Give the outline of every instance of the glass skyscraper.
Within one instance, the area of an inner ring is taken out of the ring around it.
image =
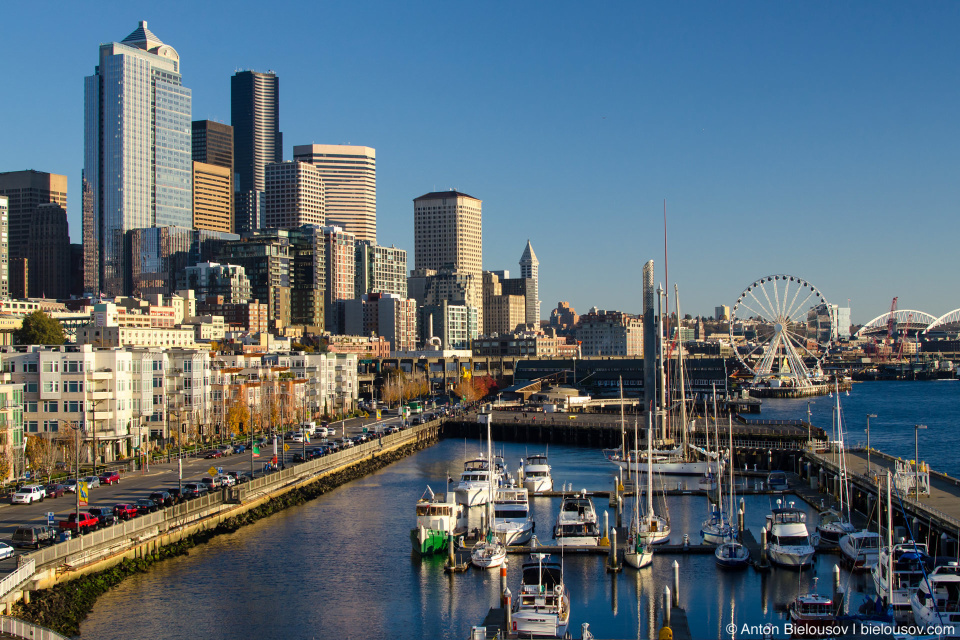
[[[142,21],[137,29],[122,41],[100,45],[99,64],[94,74],[85,78],[85,150],[83,180],[84,204],[84,287],[87,292],[111,295],[129,295],[129,267],[125,263],[124,241],[126,232],[135,229],[163,226],[192,227],[191,91],[182,85],[179,56],[175,49],[161,42]]]

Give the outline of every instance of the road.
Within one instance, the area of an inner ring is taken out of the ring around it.
[[[115,504],[134,501],[140,498],[147,498],[151,492],[180,486],[177,460],[169,463],[151,464],[147,470],[122,473],[120,483],[89,489],[89,506],[111,507]],[[56,523],[65,518],[67,514],[76,510],[76,494],[68,493],[61,497],[28,504],[11,504],[8,498],[0,501],[0,540],[11,545],[10,538],[17,527],[28,525],[42,525],[47,523],[47,512],[54,512]],[[221,468],[223,472],[232,471],[263,473],[263,465],[271,460],[273,453],[273,444],[262,445],[260,456],[254,459],[250,451],[215,459],[195,458],[183,458],[182,463],[182,484],[197,481],[210,474],[211,467]],[[365,425],[371,430],[375,424],[386,425],[399,424],[400,418],[388,415],[385,420],[355,418],[330,424],[336,429],[336,435],[327,439],[342,438],[345,430],[347,436],[359,434]],[[278,444],[278,460],[291,465],[293,455],[316,447],[326,441],[315,437],[309,445],[288,441]],[[0,576],[16,569],[17,562],[16,557],[0,561]],[[289,446],[288,451],[283,451],[284,443]],[[31,550],[17,550],[17,554]]]

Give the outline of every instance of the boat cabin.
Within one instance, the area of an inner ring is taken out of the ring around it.
[[[489,462],[485,459],[475,459],[473,460],[469,460],[464,463],[464,473],[482,471],[487,471],[489,468]]]
[[[581,517],[588,515],[594,515],[595,513],[593,506],[587,498],[568,498],[564,500],[561,509],[561,517],[568,517],[574,515]]]
[[[806,519],[807,515],[803,510],[791,507],[786,508],[772,509],[773,524],[806,524]]]
[[[429,516],[452,517],[454,514],[454,504],[442,504],[444,495],[440,494],[440,503],[435,503],[423,501],[418,503],[416,507],[416,516]]]
[[[809,621],[816,620],[833,619],[835,615],[833,600],[823,595],[815,594],[810,594],[797,597],[793,604],[796,619]]]

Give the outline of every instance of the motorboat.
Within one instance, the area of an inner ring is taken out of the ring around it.
[[[787,507],[781,507],[782,501],[778,500],[777,505],[767,517],[765,527],[767,534],[767,550],[770,561],[781,566],[797,568],[802,568],[811,564],[815,553],[815,547],[807,528],[806,521],[807,514],[802,510],[793,507],[793,502]]]
[[[491,477],[491,467],[488,458],[482,457],[466,461],[458,484],[455,489],[456,501],[469,507],[484,505],[489,501],[492,487],[496,485],[497,481],[494,473]]]
[[[414,551],[423,555],[447,552],[449,540],[464,533],[467,528],[466,506],[456,502],[449,493],[435,494],[429,486],[416,504],[417,526],[409,532]]]
[[[551,470],[546,454],[534,454],[525,457],[523,468],[523,485],[529,492],[534,493],[553,491],[553,482],[551,474]]]
[[[561,638],[565,636],[569,625],[570,601],[564,587],[561,563],[554,561],[549,554],[533,553],[522,566],[522,583],[512,609],[512,633],[521,638],[533,637],[538,638]]]
[[[750,553],[746,546],[735,540],[729,540],[717,546],[715,553],[715,557],[717,565],[723,568],[732,569],[738,569],[747,567],[750,563]]]
[[[508,546],[525,544],[530,541],[535,529],[535,523],[529,515],[529,509],[528,488],[509,487],[496,489],[494,503],[494,523],[493,528],[496,535]]]
[[[910,598],[922,581],[926,571],[931,570],[933,565],[932,559],[928,554],[926,544],[909,541],[894,544],[891,557],[891,549],[885,546],[878,551],[878,560],[871,570],[876,593],[884,597],[888,607],[892,607],[894,615],[911,613]],[[890,578],[892,567],[892,584]]]
[[[956,637],[960,630],[960,563],[950,562],[946,565],[938,566],[921,581],[911,597],[910,602],[915,624],[923,628],[946,628],[952,630],[948,637]]]
[[[837,616],[833,600],[816,592],[817,578],[814,578],[814,590],[810,593],[799,595],[788,605],[789,616],[792,624],[794,637],[822,637],[829,627],[836,623]]]
[[[820,512],[816,529],[823,543],[838,545],[841,538],[855,532],[857,528],[838,511],[834,509],[830,509]]]
[[[584,490],[581,494],[575,494],[564,498],[561,505],[554,531],[554,538],[559,546],[598,546],[600,536],[597,519],[597,514],[593,503]]]
[[[785,472],[774,471],[769,474],[767,478],[767,487],[769,491],[782,492],[789,490],[789,486]]]
[[[878,562],[881,540],[879,533],[864,530],[844,535],[839,542],[840,551],[847,562],[851,565],[854,570],[871,570]]]

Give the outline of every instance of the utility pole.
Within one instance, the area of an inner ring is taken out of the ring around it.
[[[867,414],[866,417],[867,450],[867,475],[870,476],[871,472],[871,462],[870,431],[870,418],[875,418],[878,416],[875,414]]]

